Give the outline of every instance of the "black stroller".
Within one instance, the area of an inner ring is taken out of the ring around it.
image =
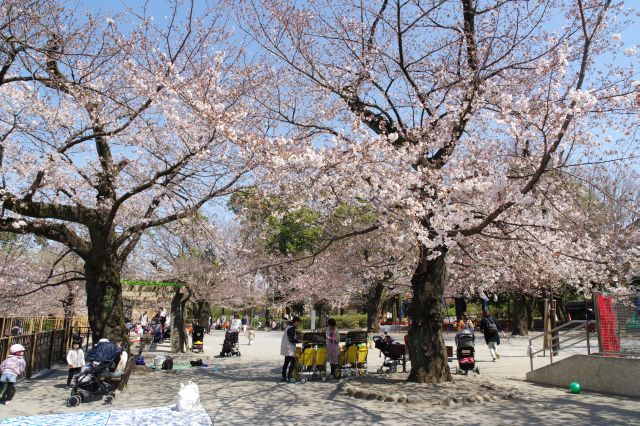
[[[373,338],[374,342],[375,348],[380,350],[384,357],[383,365],[376,371],[379,373],[395,373],[397,370],[397,366],[402,365],[404,373],[406,370],[406,346],[402,343],[394,342],[392,338],[386,334],[383,336],[377,336]]]
[[[231,356],[235,355],[240,356],[239,343],[239,332],[230,330],[226,332],[221,353],[220,352],[220,356]]]
[[[457,359],[459,364],[458,371],[462,371],[466,375],[469,371],[473,371],[479,375],[479,368],[475,367],[475,337],[473,331],[465,329],[458,332],[455,337]]]
[[[120,359],[122,348],[117,347],[113,342],[100,342],[87,352],[85,358],[88,364],[82,367],[80,371],[75,377],[74,385],[71,391],[71,394],[67,400],[67,405],[70,407],[78,406],[81,402],[86,401],[93,395],[106,395],[105,403],[110,404],[115,397],[115,386],[103,380],[103,374],[116,366]]]
[[[204,335],[205,331],[204,327],[200,326],[194,326],[192,332],[192,339],[191,352],[204,352]]]

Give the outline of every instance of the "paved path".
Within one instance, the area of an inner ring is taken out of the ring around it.
[[[59,369],[44,377],[20,383],[13,405],[0,406],[0,419],[21,415],[169,406],[175,404],[180,384],[192,380],[200,386],[201,402],[215,424],[335,424],[348,422],[355,424],[522,424],[640,424],[640,400],[586,392],[580,395],[571,395],[566,390],[534,385],[524,382],[525,373],[529,370],[529,359],[526,355],[526,340],[513,338],[500,345],[501,360],[492,363],[482,337],[476,341],[478,365],[481,371],[480,376],[455,376],[455,387],[463,392],[467,385],[470,389],[484,383],[519,390],[519,398],[459,407],[447,407],[440,404],[404,404],[356,399],[344,394],[343,384],[336,381],[299,384],[281,384],[279,380],[281,361],[279,353],[281,332],[259,332],[253,346],[249,346],[245,338],[241,337],[241,357],[213,358],[219,353],[224,335],[218,331],[206,336],[204,359],[212,359],[213,368],[196,368],[175,372],[152,371],[133,375],[125,392],[117,397],[111,407],[97,400],[71,409],[64,405],[69,391],[64,390],[65,370]],[[388,381],[390,392],[409,388],[399,375]],[[369,371],[374,372],[382,362],[376,350],[369,350]],[[341,381],[354,385],[378,380],[373,372],[367,380],[349,379]],[[425,393],[439,392],[437,387],[419,385]],[[584,348],[571,348],[564,356],[570,353],[584,353]],[[536,359],[537,366],[545,365],[543,359]],[[166,347],[155,348],[158,353],[166,351]],[[448,335],[445,340],[451,342],[454,335]]]

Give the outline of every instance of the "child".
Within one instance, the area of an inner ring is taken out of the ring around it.
[[[253,329],[249,329],[248,334],[249,345],[252,345],[255,338],[255,331]]]
[[[2,386],[0,389],[0,401],[4,401],[5,405],[9,404],[13,397],[15,392],[14,387],[17,380],[17,376],[22,374],[26,367],[26,363],[23,357],[26,350],[26,348],[20,344],[15,344],[10,347],[9,351],[10,355],[0,364],[0,369],[3,373],[0,377],[0,382],[2,382]]]
[[[72,345],[72,349],[70,349],[66,357],[67,362],[69,367],[67,383],[67,388],[70,388],[72,379],[80,370],[85,364],[84,356],[84,352],[81,348],[81,341],[74,339]]]

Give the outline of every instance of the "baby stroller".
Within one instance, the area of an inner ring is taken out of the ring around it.
[[[230,330],[226,332],[221,353],[220,352],[220,356],[231,356],[235,355],[240,356],[239,345],[238,341],[239,339],[239,332]]]
[[[457,370],[462,372],[466,375],[469,371],[473,371],[479,374],[479,368],[475,367],[475,346],[474,348],[475,337],[473,331],[465,329],[458,332],[455,337],[456,349],[456,353],[459,366]]]
[[[375,348],[380,350],[381,355],[384,355],[383,365],[376,371],[379,373],[396,373],[398,365],[402,365],[404,373],[406,370],[406,348],[405,344],[394,342],[392,338],[386,334],[383,336],[377,336],[373,338],[374,342]]]
[[[306,383],[308,378],[315,380],[319,379],[323,382],[327,382],[326,365],[327,360],[326,335],[324,332],[308,332],[303,334],[302,344],[302,348],[296,347],[296,365],[294,373],[294,378],[302,383]]]
[[[204,347],[203,342],[205,329],[201,326],[194,326],[192,332],[192,341],[191,352],[204,352]]]
[[[117,347],[113,342],[100,342],[86,353],[85,360],[90,363],[82,367],[80,371],[75,377],[74,385],[71,391],[71,394],[67,400],[67,405],[70,407],[78,406],[81,402],[88,400],[92,395],[106,395],[105,403],[110,404],[115,397],[115,386],[109,383],[105,382],[101,376],[110,369],[115,367],[119,360],[122,349]]]
[[[338,364],[339,368],[337,372],[338,377],[350,375],[362,375],[366,374],[367,368],[367,363],[368,351],[367,342],[368,336],[366,331],[348,331],[346,337],[345,346],[340,349]]]

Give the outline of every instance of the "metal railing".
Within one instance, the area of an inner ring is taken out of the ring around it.
[[[546,351],[549,351],[550,364],[554,362],[553,357],[558,355],[560,348],[566,349],[586,341],[587,345],[587,353],[591,355],[590,329],[589,325],[595,324],[595,320],[574,320],[537,335],[529,339],[529,344],[528,351],[530,359],[531,372],[534,368],[533,361],[535,355],[543,352],[542,357],[546,357]],[[541,338],[543,339],[542,349],[535,350],[533,342]]]
[[[610,293],[594,292],[593,296],[595,313],[597,324],[599,353],[603,355],[640,357],[640,292],[635,291],[615,294]]]

